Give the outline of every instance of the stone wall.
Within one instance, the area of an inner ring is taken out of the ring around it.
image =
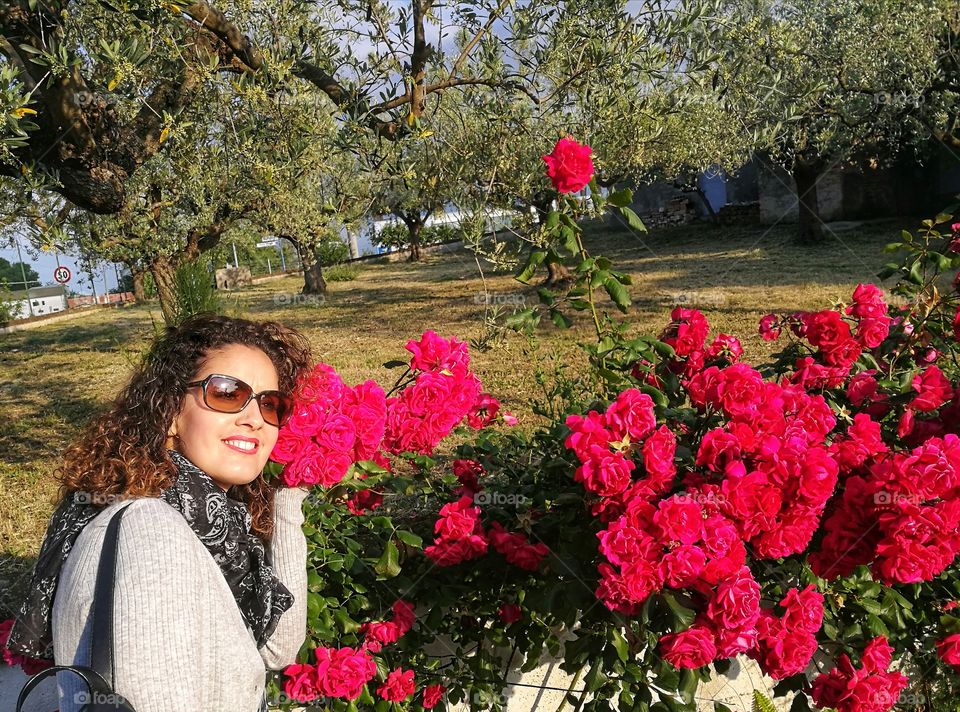
[[[932,215],[943,207],[931,190],[936,182],[936,172],[905,162],[888,167],[874,167],[867,162],[857,165],[834,166],[821,177],[817,184],[817,194],[821,217],[824,222],[924,214],[930,210]],[[767,225],[779,222],[794,223],[798,220],[798,207],[795,184],[789,172],[767,160],[760,160],[758,173],[760,222]]]

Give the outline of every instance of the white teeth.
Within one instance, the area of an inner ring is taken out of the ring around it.
[[[256,447],[255,443],[245,441],[230,440],[226,441],[226,443],[244,450],[254,450]]]

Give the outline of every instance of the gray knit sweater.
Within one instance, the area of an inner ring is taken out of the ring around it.
[[[134,500],[120,523],[114,621],[115,690],[126,697],[138,712],[255,712],[260,708],[265,684],[265,669],[279,670],[294,662],[306,636],[306,542],[302,529],[302,503],[309,491],[305,488],[285,488],[276,493],[274,536],[268,548],[275,574],[295,598],[293,606],[282,614],[273,636],[258,650],[218,564],[180,513],[158,497]],[[88,665],[91,605],[98,561],[108,520],[122,502],[111,504],[83,529],[63,566],[52,609],[52,630],[56,665]],[[61,712],[76,712],[84,701],[85,684],[71,672],[57,672]]]

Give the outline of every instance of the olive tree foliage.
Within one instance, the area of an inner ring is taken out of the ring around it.
[[[37,171],[47,178],[51,186],[79,207],[104,215],[121,211],[129,179],[163,147],[165,133],[175,128],[186,108],[199,104],[210,126],[223,120],[204,100],[211,85],[238,92],[253,82],[271,91],[309,91],[350,137],[367,133],[390,141],[402,136],[425,110],[427,97],[460,87],[483,86],[495,90],[524,80],[493,60],[498,48],[534,39],[543,22],[566,11],[570,2],[515,3],[510,0],[474,0],[441,4],[434,1],[330,0],[320,3],[297,0],[226,0],[216,2],[181,0],[12,0],[0,6],[0,100],[14,109],[6,113],[0,173],[14,177]],[[453,49],[445,39],[455,34],[461,42]]]
[[[194,261],[204,252],[216,247],[233,222],[246,208],[238,202],[242,177],[226,159],[224,151],[217,145],[203,146],[194,141],[183,141],[179,145],[153,157],[128,182],[124,203],[119,212],[106,216],[74,208],[63,231],[77,252],[123,263],[129,267],[137,286],[148,272],[153,278],[164,320],[172,324],[175,319],[175,271],[183,264]]]
[[[773,160],[791,172],[799,199],[799,239],[810,243],[823,239],[817,193],[817,180],[829,169],[842,164],[883,163],[893,159],[901,149],[926,143],[931,132],[919,130],[924,121],[943,124],[942,110],[931,107],[955,104],[956,87],[946,84],[941,50],[945,37],[957,38],[947,21],[956,4],[945,0],[922,0],[906,3],[895,0],[841,0],[827,4],[810,0],[752,0],[748,2],[730,1],[723,7],[718,61],[712,82],[728,122],[761,138],[757,146],[768,149]]]
[[[683,2],[646,3],[641,12],[631,3],[594,3],[575,17],[562,17],[548,27],[538,44],[511,61],[521,66],[535,66],[535,92],[484,94],[468,98],[461,116],[469,127],[459,145],[460,159],[472,167],[465,196],[476,207],[486,204],[513,211],[516,240],[509,249],[496,240],[477,247],[488,257],[505,265],[516,264],[524,252],[544,247],[541,225],[557,197],[540,159],[566,133],[592,146],[598,186],[605,189],[624,182],[640,182],[661,178],[672,179],[722,161],[745,160],[751,148],[751,140],[718,119],[723,112],[707,93],[712,63],[713,20],[720,3],[694,0]],[[545,261],[549,283],[562,282],[568,277],[560,255],[548,252],[552,257]]]

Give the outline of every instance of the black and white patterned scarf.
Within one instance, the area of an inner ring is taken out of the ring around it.
[[[244,503],[233,499],[207,474],[178,452],[169,449],[169,454],[178,471],[176,482],[158,496],[181,513],[218,564],[233,594],[245,622],[260,648],[273,633],[283,612],[293,605],[293,595],[274,574],[264,544],[251,530],[252,518]],[[49,660],[54,660],[51,613],[60,571],[80,532],[105,507],[90,502],[90,497],[74,492],[64,499],[51,517],[25,600],[10,632],[7,645],[12,652]]]

